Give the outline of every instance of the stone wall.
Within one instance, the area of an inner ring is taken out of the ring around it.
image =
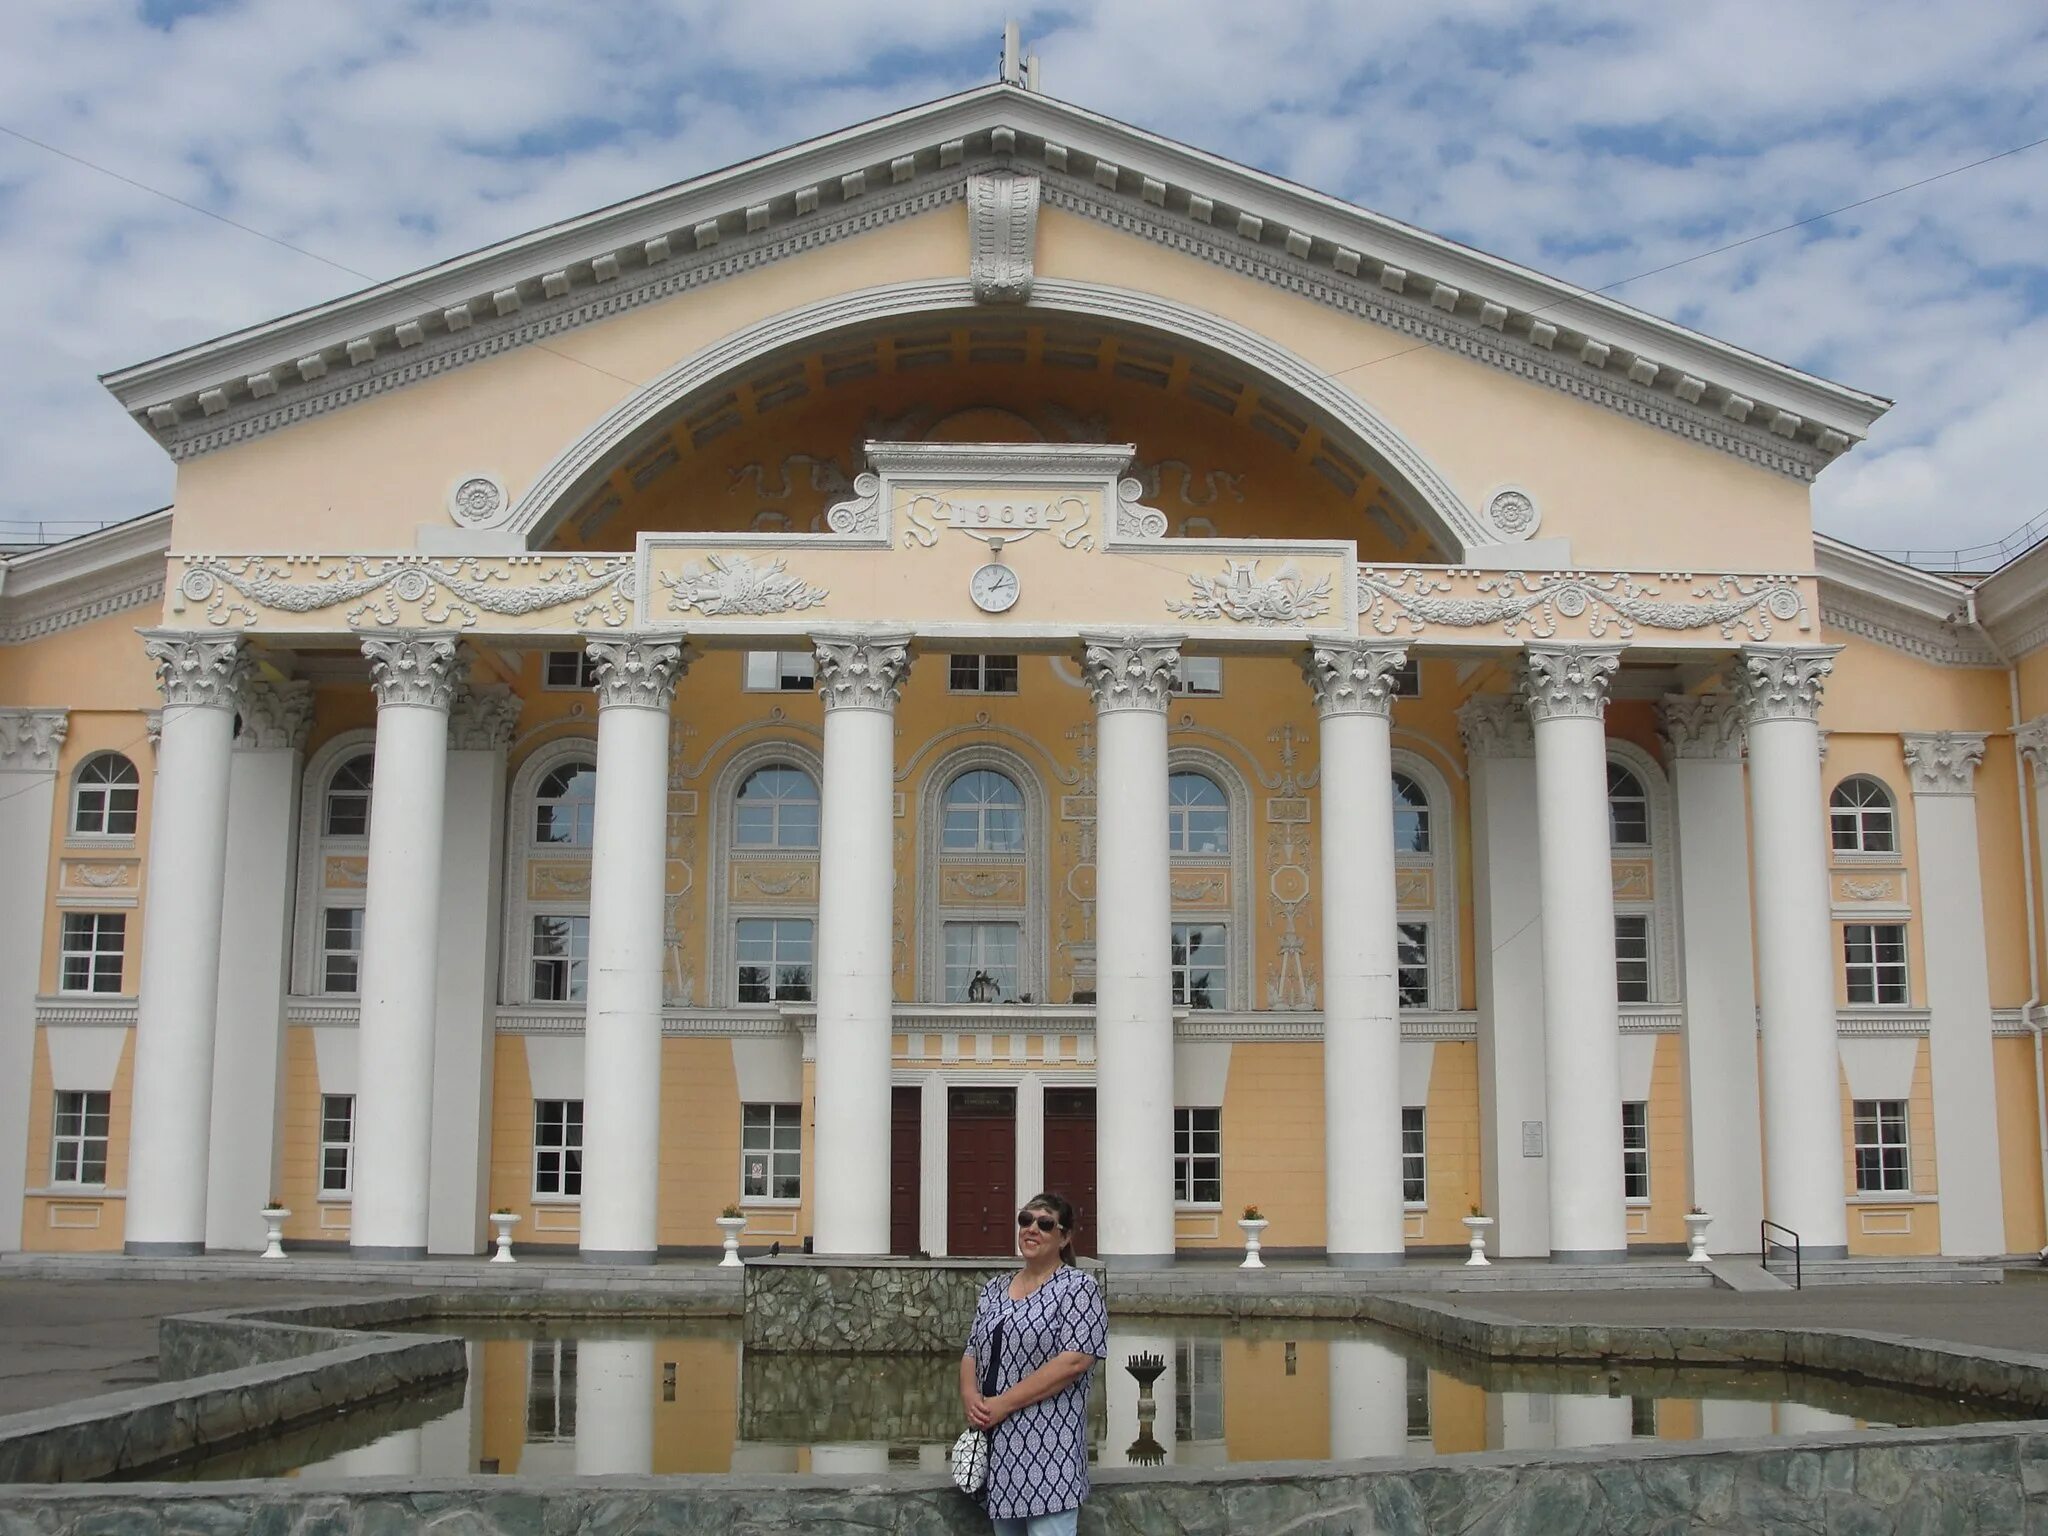
[[[994,1275],[1014,1273],[1017,1261],[964,1259],[910,1260],[788,1257],[750,1259],[745,1266],[743,1341],[749,1350],[862,1354],[959,1354],[970,1328],[980,1290]],[[1105,1273],[1092,1262],[1085,1266],[1102,1285]]]

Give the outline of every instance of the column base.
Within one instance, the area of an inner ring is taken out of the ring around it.
[[[577,1254],[581,1262],[594,1265],[643,1266],[655,1264],[657,1255],[655,1250],[602,1250],[580,1249]]]
[[[1615,1250],[1551,1250],[1548,1256],[1549,1263],[1564,1265],[1599,1265],[1625,1263],[1629,1257],[1628,1249]]]
[[[413,1246],[388,1246],[350,1245],[349,1254],[352,1259],[379,1261],[423,1261],[428,1257],[425,1245]]]
[[[1097,1255],[1097,1260],[1108,1270],[1156,1270],[1173,1268],[1177,1258],[1173,1253],[1157,1254],[1118,1254],[1102,1252]]]
[[[1331,1268],[1355,1270],[1397,1268],[1406,1263],[1406,1252],[1378,1253],[1344,1253],[1333,1252],[1325,1254],[1326,1262]]]
[[[123,1246],[123,1255],[139,1257],[198,1257],[205,1253],[204,1243],[196,1241],[126,1241]]]

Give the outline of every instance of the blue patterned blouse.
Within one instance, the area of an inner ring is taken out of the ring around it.
[[[1092,1371],[1059,1392],[1015,1412],[998,1425],[992,1437],[986,1511],[993,1518],[1020,1518],[1077,1509],[1089,1493],[1086,1416]],[[1077,1352],[1104,1359],[1107,1351],[1107,1316],[1102,1292],[1093,1278],[1078,1268],[1064,1265],[1023,1301],[1009,1298],[1010,1274],[994,1277],[982,1290],[965,1352],[973,1357],[978,1378],[985,1375],[994,1329],[1002,1324],[1002,1344],[996,1388],[1004,1392],[1062,1353]]]

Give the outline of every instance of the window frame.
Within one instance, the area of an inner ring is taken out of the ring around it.
[[[316,1169],[316,1198],[322,1200],[339,1200],[353,1197],[353,1147],[355,1094],[320,1094],[319,1159]],[[329,1183],[332,1170],[331,1158],[337,1151],[340,1155],[341,1182],[337,1186]],[[332,1134],[337,1123],[345,1125],[346,1133],[339,1141]],[[332,1112],[336,1104],[346,1106],[340,1116]]]
[[[1427,1143],[1427,1114],[1425,1106],[1403,1105],[1401,1127],[1401,1174],[1404,1208],[1410,1210],[1425,1210],[1428,1204]]]
[[[1226,920],[1175,917],[1171,920],[1169,954],[1172,989],[1172,1007],[1194,1011],[1227,1011],[1230,1007],[1230,923]],[[1196,966],[1190,958],[1193,946],[1184,940],[1184,930],[1213,929],[1219,935],[1215,948],[1222,959]],[[1197,970],[1212,972],[1207,989],[1212,1000],[1206,1003],[1194,1003],[1194,978]]]
[[[598,770],[594,758],[572,756],[551,765],[537,780],[529,803],[527,825],[530,850],[542,853],[591,850],[594,843],[594,820]],[[543,817],[551,821],[566,813],[571,835],[568,839],[542,837]],[[586,772],[592,780],[591,793],[586,797],[566,792]],[[559,779],[563,789],[551,794],[548,787]]]
[[[794,1207],[803,1199],[802,1176],[803,1131],[801,1103],[743,1103],[740,1169],[740,1199],[743,1206]],[[793,1192],[786,1195],[773,1194],[777,1181],[786,1176],[780,1171],[784,1156],[794,1159]],[[765,1156],[761,1193],[752,1190],[748,1161],[756,1152]],[[766,1146],[751,1146],[749,1136],[755,1130],[766,1130]],[[765,1122],[751,1125],[748,1118],[759,1110],[768,1112]],[[781,1145],[780,1136],[786,1129],[794,1140],[790,1146]]]
[[[582,1159],[585,1148],[585,1100],[580,1098],[546,1099],[533,1099],[533,1130],[531,1166],[531,1198],[538,1203],[581,1203]],[[543,1112],[552,1107],[559,1107],[558,1124],[560,1140],[544,1142],[543,1131],[551,1128]],[[557,1187],[551,1190],[543,1187],[543,1156],[558,1158],[552,1176]],[[572,1181],[576,1185],[572,1191],[565,1187]]]
[[[1432,845],[1432,807],[1426,789],[1414,776],[1396,768],[1390,773],[1389,787],[1392,800],[1391,811],[1394,827],[1394,847],[1397,858],[1407,856],[1419,859],[1431,856],[1434,852]],[[1402,824],[1404,816],[1409,818],[1414,831],[1405,843]],[[1399,787],[1402,783],[1410,787],[1415,797],[1411,800],[1403,797]],[[1419,835],[1419,843],[1414,840]]]
[[[322,786],[319,819],[319,835],[322,840],[330,839],[367,842],[374,814],[375,787],[374,780],[375,755],[373,749],[349,753],[328,773]],[[360,830],[335,830],[334,809],[338,792],[351,800],[361,798],[363,823]],[[338,791],[337,786],[342,777],[360,763],[369,763],[369,771],[360,785]]]
[[[547,1005],[579,1005],[587,1003],[589,926],[589,914],[586,910],[534,910],[528,912],[526,958],[527,996],[529,1003]],[[541,936],[540,924],[554,922],[567,923],[566,950],[559,955],[543,955],[538,947]],[[561,968],[563,991],[561,996],[545,996],[541,983],[542,965]],[[577,941],[580,932],[580,954]]]
[[[1649,851],[1654,847],[1655,829],[1649,788],[1638,771],[1628,764],[1609,758],[1607,762],[1606,802],[1609,814],[1610,848]],[[1618,806],[1624,804],[1638,807],[1641,836],[1624,841]],[[1625,778],[1633,793],[1619,793],[1616,778]]]
[[[1905,1196],[1914,1193],[1910,1099],[1851,1099],[1852,1168],[1858,1196]],[[1870,1152],[1880,1182],[1865,1183],[1865,1154]],[[1898,1183],[1885,1182],[1891,1175],[1890,1165],[1895,1162]],[[1876,1139],[1865,1141],[1865,1125],[1869,1126]],[[1896,1137],[1886,1135],[1895,1126]]]
[[[1224,670],[1222,657],[1209,655],[1183,655],[1180,659],[1172,691],[1173,696],[1191,698],[1218,698],[1224,695]]]
[[[1615,979],[1617,1003],[1623,1006],[1647,1006],[1655,1002],[1657,989],[1653,937],[1656,919],[1651,911],[1615,911],[1614,919]],[[1624,924],[1640,926],[1640,954],[1624,954],[1624,942],[1633,948],[1638,942],[1635,936],[1625,936]],[[1640,978],[1624,969],[1640,966]],[[1640,996],[1628,995],[1635,985],[1640,985]]]
[[[1232,857],[1235,838],[1231,797],[1224,785],[1211,774],[1195,768],[1179,767],[1170,769],[1168,777],[1168,820],[1167,835],[1169,858],[1226,861]],[[1197,810],[1206,814],[1214,812],[1220,830],[1220,846],[1211,848],[1190,847],[1196,840],[1188,813]],[[1193,780],[1207,785],[1216,793],[1217,801],[1174,801],[1175,784],[1183,780]]]
[[[815,1001],[817,989],[816,964],[816,916],[786,912],[746,912],[735,914],[732,920],[734,1006],[775,1006],[783,1002],[802,1003]],[[748,985],[744,973],[750,964],[757,966],[762,962],[746,960],[742,946],[743,930],[750,924],[766,924],[771,930],[769,938],[767,996],[750,999],[744,995]],[[803,930],[805,958],[801,961],[782,959],[783,928]],[[783,995],[782,968],[800,964],[806,969],[802,995]]]
[[[964,695],[1015,696],[1020,692],[1021,658],[1017,653],[948,653],[948,693]],[[1000,686],[1000,678],[1006,676],[1008,687]],[[971,672],[972,676],[963,682],[963,672]],[[997,680],[992,682],[992,674],[998,674]]]
[[[360,905],[323,905],[320,910],[319,944],[317,977],[319,996],[360,997],[363,935],[366,908]],[[333,919],[344,915],[353,916],[351,944],[340,948],[335,947]],[[343,988],[334,985],[332,968],[337,958],[346,957],[354,983]]]
[[[1427,1010],[1433,1006],[1433,969],[1431,951],[1433,921],[1429,918],[1402,917],[1397,920],[1395,942],[1395,973],[1397,1008]],[[1411,959],[1406,947],[1412,943],[1420,943],[1420,959]],[[1417,989],[1411,982],[1410,973],[1420,969],[1419,996],[1415,996]]]
[[[972,983],[974,972],[989,970],[983,940],[994,930],[1008,929],[1010,934],[1009,984],[998,1001],[1012,1004],[1023,994],[1024,926],[1020,918],[983,918],[947,917],[940,923],[940,982],[941,1000],[949,1005],[967,1003],[966,990]],[[956,968],[951,959],[951,938],[955,932],[965,930],[973,935],[974,958],[970,963],[973,967],[957,998],[953,994],[952,978]],[[990,970],[991,977],[1001,988],[1001,975]]]
[[[1222,1209],[1221,1106],[1176,1106],[1174,1112],[1174,1190],[1177,1209]],[[1213,1198],[1200,1198],[1204,1187],[1209,1185]]]
[[[1871,774],[1852,774],[1840,781],[1830,792],[1828,801],[1829,851],[1834,858],[1896,859],[1900,857],[1898,806],[1889,786]],[[1888,846],[1878,848],[1869,846],[1867,841],[1874,823],[1881,814],[1883,835]],[[1867,789],[1878,797],[1849,804],[1839,803],[1844,795]],[[1851,820],[1852,841],[1845,845],[1841,840],[1844,818]]]
[[[586,692],[595,689],[597,678],[596,658],[587,650],[550,649],[543,652],[541,666],[541,688],[545,691],[570,692]],[[565,657],[575,658],[575,681],[562,681],[557,676],[556,659]]]
[[[732,849],[739,854],[765,854],[818,851],[821,822],[821,788],[815,776],[800,763],[770,760],[748,769],[733,794]],[[809,799],[779,794],[763,796],[750,802],[747,798],[748,788],[766,775],[776,773],[793,775],[809,786]],[[784,806],[807,806],[812,808],[808,842],[783,841]],[[749,806],[768,809],[771,840],[764,842],[747,841],[743,810]]]
[[[1648,1204],[1652,1197],[1648,1107],[1647,1100],[1624,1100],[1621,1104],[1621,1125],[1624,1201],[1629,1204]]]
[[[58,993],[68,996],[124,996],[126,936],[126,911],[88,910],[65,910],[59,916]],[[72,961],[84,961],[84,985],[73,985]],[[110,930],[114,942],[110,946],[105,942]],[[73,942],[82,936],[86,942],[81,946]],[[100,984],[110,979],[111,985]]]
[[[1844,969],[1844,994],[1851,1007],[1911,1007],[1912,996],[1907,927],[1904,921],[1888,922],[1848,922],[1842,924],[1842,962]],[[1896,961],[1879,959],[1879,935],[1887,931],[1895,933]],[[1868,933],[1869,957],[1859,960],[1855,953],[1858,930]],[[1888,979],[1896,982],[1897,997],[1885,997]],[[1859,979],[1871,994],[1867,997],[1858,998]]]
[[[110,1146],[111,1094],[108,1090],[55,1089],[52,1097],[51,1184],[56,1187],[105,1189],[106,1185]],[[94,1166],[89,1153],[95,1145],[98,1151],[96,1180],[84,1176]],[[76,1100],[75,1106],[67,1107],[67,1100]],[[94,1134],[94,1120],[98,1122],[98,1134]]]
[[[1024,852],[1028,833],[1028,805],[1022,785],[1009,773],[998,767],[979,765],[965,768],[946,781],[939,798],[939,841],[941,858],[1020,855]],[[956,801],[954,797],[963,785],[984,775],[1007,785],[1014,799],[1007,801],[986,800]],[[1000,844],[990,842],[991,811],[1010,811],[1014,817],[1014,840]],[[953,817],[956,810],[973,816],[974,843],[962,844],[953,841]]]
[[[816,658],[814,652],[805,650],[748,650],[741,652],[742,692],[779,693],[810,692],[816,689]],[[755,681],[756,666],[753,659],[758,656],[772,657],[777,680],[772,684]],[[799,657],[808,671],[800,674],[789,670],[786,659]]]
[[[66,834],[68,838],[111,844],[132,843],[138,832],[141,778],[135,764],[123,753],[107,750],[92,753],[80,765],[73,778],[70,815]],[[99,826],[94,829],[80,826],[88,795],[96,797]],[[112,771],[127,770],[128,778],[89,779],[88,774],[104,763],[119,765]],[[117,830],[106,824],[116,815],[124,816],[129,823],[126,830]],[[116,809],[115,798],[124,794],[129,802],[124,809]]]

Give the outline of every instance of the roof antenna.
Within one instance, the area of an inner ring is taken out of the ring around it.
[[[999,67],[999,83],[1034,92],[1039,89],[1039,61],[1035,55],[1025,56],[1022,50],[1019,24],[1014,18],[1005,22],[1002,52]]]

